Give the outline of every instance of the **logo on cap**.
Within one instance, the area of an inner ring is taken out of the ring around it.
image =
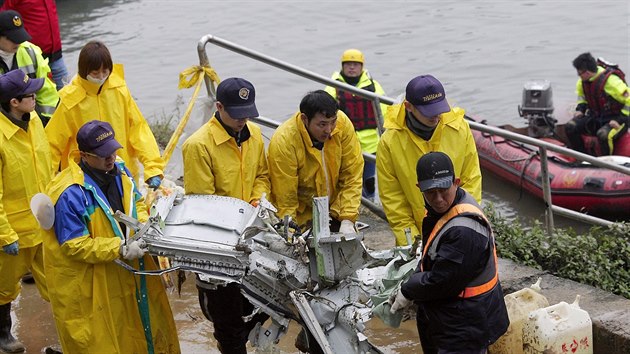
[[[244,100],[247,100],[249,96],[250,90],[246,88],[241,88],[238,93],[240,98]]]
[[[106,132],[96,137],[96,141],[99,142],[100,142],[108,137],[113,135],[113,132],[111,131],[107,132]]]
[[[425,96],[422,98],[423,102],[427,102],[432,100],[437,99],[443,96],[442,93],[436,93],[432,94]]]
[[[16,15],[16,16],[13,17],[13,24],[17,27],[23,26],[22,25],[22,19]]]

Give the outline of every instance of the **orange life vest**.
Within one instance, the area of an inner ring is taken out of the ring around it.
[[[467,194],[462,203],[455,205],[445,214],[439,219],[428,238],[423,250],[422,260],[420,268],[423,272],[425,267],[425,261],[435,258],[441,237],[452,227],[461,226],[473,228],[477,225],[483,226],[486,231],[488,239],[488,245],[491,249],[483,271],[470,281],[464,289],[458,296],[462,298],[471,298],[488,292],[494,288],[498,282],[498,265],[494,240],[490,224],[486,218],[478,205],[471,196]]]

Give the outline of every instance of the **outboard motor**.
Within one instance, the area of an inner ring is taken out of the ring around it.
[[[522,104],[518,106],[519,115],[528,121],[528,135],[535,138],[546,137],[552,137],[555,132],[555,125],[557,121],[553,116],[552,90],[550,82],[546,80],[538,80],[525,83],[523,91]]]

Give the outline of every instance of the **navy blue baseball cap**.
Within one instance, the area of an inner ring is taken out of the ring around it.
[[[0,76],[0,102],[8,102],[13,98],[30,94],[35,93],[40,90],[44,83],[44,78],[38,78],[32,79],[20,69],[16,69],[8,72]]]
[[[19,44],[25,41],[31,40],[31,37],[24,28],[22,16],[17,11],[11,10],[7,10],[0,12],[0,35],[5,36],[14,43]]]
[[[433,189],[443,189],[451,187],[455,177],[454,168],[451,160],[449,156],[442,152],[429,152],[420,158],[417,163],[416,169],[419,188],[423,192]]]
[[[406,100],[412,104],[426,117],[433,117],[450,111],[450,107],[447,101],[444,88],[440,81],[431,75],[422,75],[414,78],[407,84],[406,91]]]
[[[217,88],[216,97],[230,116],[235,119],[239,119],[254,118],[259,116],[255,103],[255,90],[253,85],[247,80],[240,78],[229,78],[220,82]]]
[[[108,122],[93,120],[84,124],[79,130],[77,134],[77,143],[80,151],[93,153],[101,157],[109,157],[122,147],[115,139],[115,134],[111,125]]]

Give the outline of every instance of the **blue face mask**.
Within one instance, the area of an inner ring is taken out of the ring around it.
[[[96,84],[100,86],[104,84],[104,83],[108,78],[108,76],[102,79],[99,79],[95,78],[88,74],[86,78],[86,80],[92,83]]]

